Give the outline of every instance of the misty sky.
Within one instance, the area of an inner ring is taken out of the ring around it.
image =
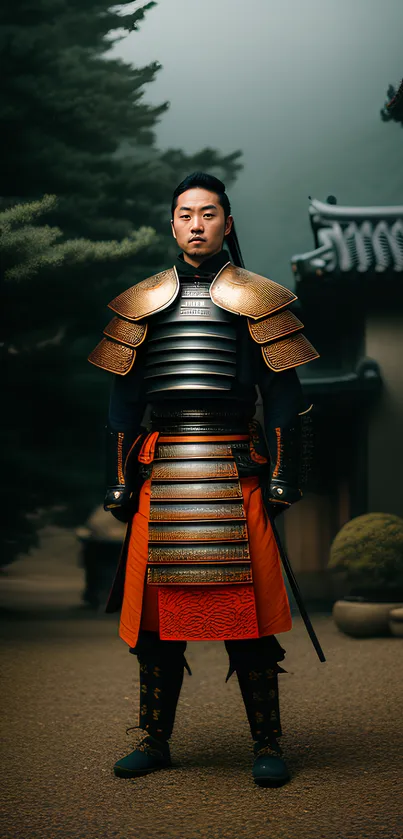
[[[175,147],[192,152],[208,145],[227,152],[242,148],[244,169],[229,194],[247,267],[286,284],[292,283],[289,261],[293,253],[311,249],[313,241],[308,221],[308,195],[324,200],[330,193],[337,195],[339,204],[403,204],[403,131],[396,123],[382,124],[379,115],[389,83],[397,84],[403,75],[403,0],[250,0],[246,3],[235,0],[161,0],[147,16],[140,29],[115,46],[114,53],[139,66],[157,60],[163,65],[155,83],[147,87],[146,98],[151,104],[169,100],[171,107],[161,120],[157,135],[160,148]]]

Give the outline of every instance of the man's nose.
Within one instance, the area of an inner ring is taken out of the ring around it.
[[[192,221],[192,227],[191,229],[193,233],[202,231],[204,229],[202,217],[195,216]]]

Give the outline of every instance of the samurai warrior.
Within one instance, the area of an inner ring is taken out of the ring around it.
[[[137,747],[113,766],[115,775],[131,779],[172,765],[169,745],[185,669],[191,674],[185,655],[187,641],[224,641],[229,661],[227,680],[236,673],[254,744],[253,780],[262,786],[281,785],[290,778],[279,742],[281,734],[278,679],[285,653],[275,635],[292,629],[291,611],[282,572],[273,519],[302,497],[303,429],[309,412],[295,368],[319,356],[302,331],[304,326],[289,307],[297,297],[289,289],[244,268],[225,185],[214,176],[194,172],[177,187],[173,195],[171,227],[180,252],[173,266],[130,287],[108,304],[114,315],[88,360],[113,374],[108,426],[107,489],[104,507],[127,525],[127,535],[105,611],[120,611],[119,635],[138,658],[140,673],[139,727],[145,735]],[[254,419],[258,387],[263,405],[264,428]],[[147,408],[150,417],[148,427],[142,425]]]

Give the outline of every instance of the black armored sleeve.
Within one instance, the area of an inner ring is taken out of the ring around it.
[[[261,366],[258,384],[262,396],[266,437],[270,437],[275,428],[288,426],[293,420],[296,414],[302,413],[309,407],[297,374],[295,368],[275,373],[269,370],[261,358]]]
[[[124,376],[114,375],[112,383],[109,406],[109,414],[108,419],[110,428],[116,431],[134,435],[140,427],[146,406],[146,399],[144,393],[144,382],[143,371],[140,365],[135,365],[129,373]]]
[[[264,426],[269,449],[271,465],[271,477],[270,484],[265,490],[266,501],[272,512],[280,512],[301,498],[304,478],[309,468],[307,461],[310,455],[310,448],[308,444],[310,437],[310,406],[305,396],[295,369],[293,368],[276,373],[269,370],[264,364],[264,368],[260,367],[258,384],[262,396],[264,416]]]
[[[115,517],[122,521],[127,521],[136,510],[140,483],[137,458],[146,430],[141,425],[146,406],[141,365],[133,367],[125,376],[115,375],[112,382],[107,429],[106,449],[106,476],[107,488],[104,504],[105,510],[110,510]]]

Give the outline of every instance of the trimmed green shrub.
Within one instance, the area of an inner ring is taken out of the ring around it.
[[[403,519],[395,515],[384,513],[369,513],[353,519],[343,526],[332,543],[328,567],[333,572],[343,572],[346,580],[350,585],[358,586],[373,590],[382,589],[403,589]]]

